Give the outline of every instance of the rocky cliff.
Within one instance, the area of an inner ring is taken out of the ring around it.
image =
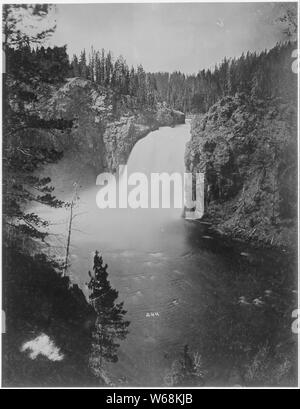
[[[112,91],[95,84],[90,81],[78,78],[71,78],[63,86],[58,89],[48,87],[44,89],[38,102],[42,118],[60,117],[64,119],[75,119],[74,129],[69,133],[64,134],[58,133],[46,134],[41,134],[39,143],[45,143],[45,139],[58,149],[62,149],[66,152],[71,152],[78,161],[86,163],[94,168],[97,174],[104,170],[114,172],[120,164],[126,163],[132,149],[138,140],[144,137],[150,132],[157,129],[161,126],[172,126],[185,122],[185,115],[181,112],[172,110],[164,104],[159,104],[152,108],[140,107],[134,97],[117,95]]]
[[[296,104],[286,103],[279,99],[270,101],[252,100],[243,93],[232,97],[226,97],[220,100],[204,115],[195,117],[192,123],[192,137],[186,149],[186,167],[190,172],[205,172],[205,219],[211,221],[218,231],[237,238],[246,239],[280,246],[295,243],[296,237],[297,191],[297,113]]]

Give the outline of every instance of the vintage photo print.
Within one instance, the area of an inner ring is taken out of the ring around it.
[[[2,1],[2,335],[2,388],[129,388],[188,388],[187,395],[146,395],[109,393],[106,404],[176,403],[182,405],[192,402],[194,388],[296,388],[298,384],[298,49],[298,2],[285,2],[103,2],[11,3]]]

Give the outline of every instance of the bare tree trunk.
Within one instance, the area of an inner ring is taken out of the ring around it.
[[[66,250],[65,264],[64,265],[63,277],[65,277],[67,274],[69,259],[70,246],[72,229],[73,215],[73,210],[77,200],[77,183],[75,183],[75,187],[73,196],[70,208],[70,217],[69,221],[68,234]]]

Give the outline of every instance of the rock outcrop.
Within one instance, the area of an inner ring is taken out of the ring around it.
[[[297,113],[296,104],[286,103],[279,99],[271,101],[252,100],[243,93],[232,97],[225,97],[212,106],[207,114],[195,117],[192,123],[192,137],[187,147],[185,160],[188,171],[205,173],[205,218],[212,222],[218,231],[237,238],[253,240],[279,246],[292,244],[296,237],[297,193]]]
[[[72,152],[75,158],[81,162],[85,162],[94,168],[96,173],[103,171],[115,172],[120,164],[126,164],[128,158],[132,149],[138,140],[144,137],[150,132],[157,129],[161,126],[172,126],[185,122],[185,115],[181,112],[172,110],[164,104],[158,104],[155,108],[140,107],[134,97],[116,95],[112,90],[96,85],[90,81],[78,78],[70,78],[60,89],[46,88],[39,102],[41,115],[45,118],[58,117],[66,119],[75,119],[75,125],[70,133],[63,134],[59,133],[48,135],[46,139],[52,143],[57,149],[62,148],[66,152]],[[40,142],[46,140],[42,134]]]

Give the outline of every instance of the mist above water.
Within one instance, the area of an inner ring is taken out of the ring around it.
[[[149,209],[133,209],[129,207],[125,209],[99,209],[96,203],[96,196],[101,187],[97,186],[94,179],[94,185],[83,186],[79,180],[79,199],[76,206],[75,213],[79,215],[74,219],[74,228],[81,231],[72,233],[72,241],[73,245],[86,241],[99,241],[100,248],[103,243],[108,243],[115,248],[143,248],[150,251],[154,247],[159,247],[157,240],[164,228],[172,222],[180,220],[183,209],[175,209],[173,205],[168,209],[151,209],[150,196],[150,182],[152,173],[180,173],[183,181],[185,171],[184,158],[185,146],[190,137],[188,123],[174,128],[165,127],[151,133],[145,138],[139,141],[135,146],[128,161],[127,168],[128,178],[135,172],[143,173],[149,181]],[[133,188],[128,187],[128,192]],[[171,189],[171,197],[173,192]]]
[[[69,276],[87,293],[88,270],[92,268],[93,251],[99,250],[108,266],[109,278],[113,287],[119,291],[119,300],[124,302],[124,308],[128,311],[125,318],[130,321],[129,334],[119,347],[119,362],[107,365],[111,380],[117,385],[134,386],[164,386],[166,376],[185,345],[190,345],[190,350],[201,353],[208,364],[210,371],[216,373],[217,381],[223,386],[229,383],[228,371],[235,369],[237,355],[242,366],[249,357],[249,351],[256,349],[258,344],[271,343],[282,328],[278,313],[281,309],[280,305],[276,306],[276,300],[264,295],[284,291],[279,279],[280,291],[274,282],[274,260],[252,254],[251,261],[241,255],[237,246],[227,246],[210,237],[198,223],[188,222],[182,218],[182,209],[98,209],[95,198],[100,188],[96,185],[96,176],[86,165],[81,168],[67,156],[62,162],[46,171],[50,174],[58,196],[70,201],[73,182],[79,182],[79,199],[75,207],[71,239]],[[184,158],[185,146],[190,137],[190,127],[189,123],[173,128],[161,128],[138,142],[131,153],[128,163],[128,176],[134,172],[142,172],[148,176],[152,173],[173,172],[185,173]],[[51,222],[50,255],[57,249],[58,254],[64,255],[66,243],[69,210],[38,208],[38,213]],[[241,304],[241,300],[247,300],[247,312]],[[290,300],[291,295],[287,287],[285,297]],[[254,303],[257,299],[261,300],[260,307]],[[244,338],[247,333],[252,336]]]

